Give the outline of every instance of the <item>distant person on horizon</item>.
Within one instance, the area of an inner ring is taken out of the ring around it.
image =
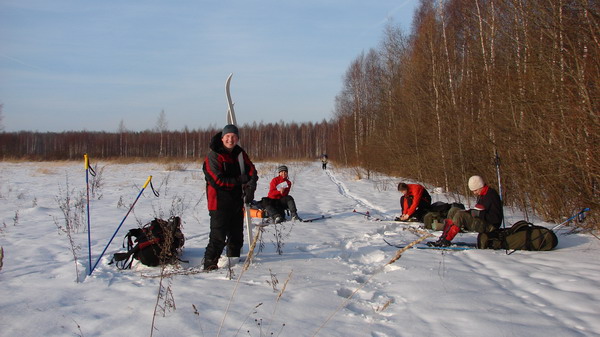
[[[431,197],[427,190],[421,184],[407,184],[402,182],[398,184],[398,191],[403,194],[400,200],[400,204],[402,209],[402,213],[400,217],[395,219],[398,221],[409,221],[412,219],[422,222],[423,221],[423,217],[426,213],[431,205]]]
[[[325,170],[328,162],[328,158],[327,154],[323,154],[321,157],[322,167],[323,170]]]
[[[484,233],[495,231],[501,226],[503,219],[503,207],[501,199],[497,191],[486,184],[480,176],[475,175],[470,177],[468,181],[468,187],[477,198],[475,208],[468,210],[464,210],[457,207],[450,208],[447,218],[444,222],[444,227],[443,232],[438,241],[430,243],[432,246],[445,247],[450,245],[453,238],[462,230]]]
[[[210,218],[210,230],[209,241],[204,254],[204,270],[208,271],[218,269],[218,261],[225,247],[227,247],[227,257],[234,258],[240,256],[243,240],[243,202],[250,203],[254,197],[258,177],[256,169],[246,152],[238,145],[239,139],[239,131],[235,125],[229,124],[224,127],[222,131],[213,136],[210,143],[210,150],[204,161],[203,167],[206,183],[206,189],[207,201]],[[244,173],[241,172],[240,161],[244,164]]]
[[[288,177],[288,169],[286,165],[282,165],[277,168],[278,175],[271,180],[268,196],[261,199],[261,204],[266,210],[268,215],[273,223],[280,223],[285,220],[285,211],[289,210],[292,220],[300,221],[302,220],[298,215],[294,198],[289,194],[292,184]]]

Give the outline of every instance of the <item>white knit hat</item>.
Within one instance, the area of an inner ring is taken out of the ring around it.
[[[484,187],[485,184],[483,180],[480,176],[476,175],[475,176],[471,176],[468,181],[468,186],[471,191],[474,191],[483,187]]]

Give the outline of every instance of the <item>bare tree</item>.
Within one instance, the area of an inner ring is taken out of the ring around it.
[[[128,131],[126,127],[123,119],[121,119],[121,120],[118,127],[119,139],[119,146],[120,152],[119,152],[121,157],[127,157],[127,133]]]
[[[166,115],[163,108],[160,113],[157,120],[155,128],[156,131],[160,133],[160,142],[159,153],[159,157],[163,157],[164,155],[163,137],[166,130],[167,132],[168,128],[168,124],[166,119]]]
[[[3,112],[3,104],[0,104],[0,132],[3,132],[5,129],[3,122],[4,117]]]

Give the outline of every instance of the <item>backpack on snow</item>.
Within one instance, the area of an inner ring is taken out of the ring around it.
[[[477,240],[477,247],[480,249],[497,249],[518,250],[541,251],[549,251],[556,247],[558,243],[558,239],[555,233],[551,230],[541,226],[534,225],[522,219],[509,228],[496,230],[492,232],[484,233],[479,233]]]
[[[127,252],[114,253],[113,260],[118,269],[129,269],[134,259],[138,259],[142,264],[149,266],[157,266],[163,264],[169,264],[175,262],[180,254],[185,241],[184,235],[181,230],[181,219],[178,217],[172,217],[166,220],[156,218],[141,228],[136,228],[132,229],[126,234],[124,239],[127,243]]]

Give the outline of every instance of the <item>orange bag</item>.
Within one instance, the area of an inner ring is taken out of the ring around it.
[[[263,219],[261,218],[266,218],[266,213],[264,210],[260,209],[250,208],[249,212],[251,217],[254,218],[258,218]]]

